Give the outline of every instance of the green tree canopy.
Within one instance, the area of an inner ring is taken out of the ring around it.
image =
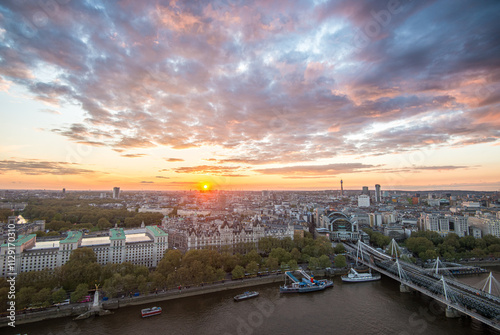
[[[232,272],[232,278],[234,279],[238,279],[243,278],[245,274],[245,270],[242,266],[238,265],[237,265]]]
[[[63,301],[67,298],[67,294],[65,290],[62,288],[60,288],[52,293],[51,299],[53,302],[54,303],[59,303]]]
[[[334,260],[335,266],[335,267],[340,268],[346,267],[347,265],[346,259],[344,255],[337,255]]]
[[[87,286],[92,285],[99,280],[101,272],[101,266],[96,261],[96,257],[94,251],[90,248],[84,247],[72,251],[68,262],[62,266],[61,270],[63,287],[68,290],[74,290],[78,283],[85,283]]]
[[[71,302],[77,302],[81,300],[86,296],[88,295],[88,284],[84,283],[80,284],[79,283],[74,292],[71,293]]]

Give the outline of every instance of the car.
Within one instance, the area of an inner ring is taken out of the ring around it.
[[[89,295],[86,296],[82,298],[83,299],[77,302],[82,303],[90,302],[91,300],[91,296]]]
[[[70,303],[70,299],[67,299],[59,303],[56,303],[55,306],[69,305]]]

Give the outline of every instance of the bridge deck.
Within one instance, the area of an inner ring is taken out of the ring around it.
[[[454,309],[472,317],[492,327],[497,330],[500,330],[499,318],[500,312],[500,298],[488,294],[462,283],[449,279],[445,280],[447,286],[446,295],[453,296],[455,301],[446,299],[444,291],[440,292],[438,287],[440,286],[441,279],[417,266],[406,262],[399,261],[399,268],[404,274],[403,278],[400,277],[395,261],[389,256],[376,250],[365,244],[361,248],[362,255],[359,255],[358,247],[345,243],[346,249],[355,260],[357,255],[361,256],[356,259],[363,264],[381,273]]]

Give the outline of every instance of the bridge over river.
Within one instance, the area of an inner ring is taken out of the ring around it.
[[[359,262],[401,283],[401,292],[408,292],[412,289],[420,292],[446,305],[446,315],[449,317],[457,317],[463,314],[467,315],[484,323],[500,331],[500,298],[492,294],[475,288],[460,282],[452,278],[443,276],[442,272],[434,271],[429,271],[413,264],[404,261],[397,257],[392,257],[373,248],[359,240],[358,244],[344,243],[346,249],[348,254]],[[490,287],[493,280],[490,275]]]

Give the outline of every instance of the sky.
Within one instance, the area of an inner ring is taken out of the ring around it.
[[[500,1],[469,1],[353,0],[311,1],[145,1],[8,0],[0,2],[0,189],[25,189],[110,190],[117,185],[123,190],[186,190],[203,188],[226,190],[338,190],[343,179],[344,189],[359,189],[380,183],[382,190],[414,190],[447,189],[500,191]]]

